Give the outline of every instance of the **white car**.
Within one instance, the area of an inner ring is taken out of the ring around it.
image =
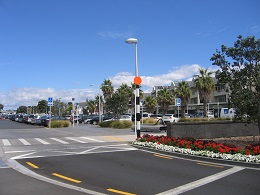
[[[179,118],[174,114],[166,114],[164,115],[163,115],[162,119],[165,123],[170,122],[178,122],[179,120]]]
[[[132,121],[131,116],[127,115],[121,115],[119,119],[121,121],[125,120],[128,121]]]

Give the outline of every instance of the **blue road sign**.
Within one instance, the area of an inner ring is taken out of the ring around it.
[[[181,106],[181,99],[180,98],[176,98],[176,106]]]
[[[53,99],[54,98],[50,97],[48,99],[48,106],[53,106]]]

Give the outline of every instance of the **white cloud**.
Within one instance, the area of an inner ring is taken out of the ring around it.
[[[47,102],[48,97],[53,97],[54,100],[57,99],[61,98],[61,101],[66,102],[66,103],[72,101],[72,97],[73,99],[74,97],[76,102],[82,102],[87,100],[85,99],[94,99],[94,96],[98,94],[98,92],[94,91],[92,90],[94,89],[83,89],[61,90],[56,90],[52,88],[45,88],[47,89],[39,88],[20,88],[16,89],[13,89],[5,93],[0,94],[1,104],[5,105],[4,106],[4,109],[15,109],[19,107],[20,106],[36,106],[38,102],[42,100],[46,100]]]
[[[142,81],[141,86],[145,88],[151,89],[155,86],[159,86],[170,85],[172,81],[175,81],[186,80],[189,78],[193,77],[193,75],[197,73],[199,68],[201,68],[198,64],[194,64],[192,65],[184,65],[176,69],[172,70],[165,74],[160,75],[148,76],[144,76],[140,75],[142,79]],[[123,72],[125,73],[119,73],[115,76],[109,78],[114,86],[117,88],[123,83],[125,83],[129,85],[133,83],[134,77],[131,73],[127,73]]]
[[[27,106],[37,105],[40,100],[47,100],[49,96],[54,98],[52,99],[57,99],[61,98],[61,101],[66,102],[71,102],[74,97],[76,102],[82,102],[87,100],[85,99],[94,99],[95,96],[98,95],[98,90],[96,86],[91,88],[83,89],[57,90],[52,88],[22,88],[12,89],[6,92],[2,92],[0,95],[0,103],[4,105],[4,109],[15,109],[22,105]],[[142,84],[141,82],[142,89],[146,92],[150,92],[154,86],[161,86],[170,85],[172,81],[191,80],[195,74],[198,74],[198,69],[201,68],[199,64],[194,64],[190,65],[184,65],[173,69],[164,74],[160,75],[140,75],[142,79]],[[135,76],[128,72],[120,72],[114,76],[109,78],[116,90],[120,85],[124,84],[131,85]],[[216,66],[212,66],[208,68],[211,71],[215,71],[217,70]]]

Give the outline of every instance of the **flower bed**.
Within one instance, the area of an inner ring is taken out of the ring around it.
[[[254,163],[260,163],[260,144],[251,144],[243,148],[231,145],[219,143],[211,140],[196,140],[192,138],[174,138],[163,136],[156,136],[145,134],[143,136],[135,141],[133,141],[133,145],[143,146],[165,151],[182,153],[187,154],[200,156],[204,156],[214,158],[221,158],[226,160],[239,161]]]

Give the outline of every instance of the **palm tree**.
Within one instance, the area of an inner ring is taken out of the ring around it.
[[[129,95],[133,92],[132,91],[131,87],[130,87],[126,84],[122,84],[117,90],[119,93]]]
[[[166,88],[164,88],[158,92],[157,101],[159,105],[160,105],[163,110],[163,114],[166,114],[168,110],[169,106],[170,105],[174,103],[174,97],[171,91]]]
[[[97,105],[95,100],[89,100],[87,103],[87,108],[92,115],[95,111],[96,105]]]
[[[175,90],[174,92],[176,97],[180,98],[181,100],[181,115],[183,119],[185,116],[185,110],[191,97],[191,93],[190,88],[188,83],[184,81],[180,81],[178,86]]]
[[[207,104],[209,101],[211,97],[212,93],[215,89],[215,87],[213,79],[211,76],[213,73],[214,72],[208,72],[208,69],[199,69],[199,75],[194,75],[194,76],[193,80],[197,89],[198,90],[200,99],[203,103],[204,116],[207,118],[208,117],[207,108]]]
[[[109,80],[104,80],[103,84],[101,85],[101,89],[103,93],[105,101],[108,97],[110,97],[114,91],[114,87],[112,86],[112,82],[108,79]]]
[[[153,111],[154,111],[157,104],[156,99],[155,97],[151,96],[147,96],[145,99],[145,105],[148,112],[153,113]]]

